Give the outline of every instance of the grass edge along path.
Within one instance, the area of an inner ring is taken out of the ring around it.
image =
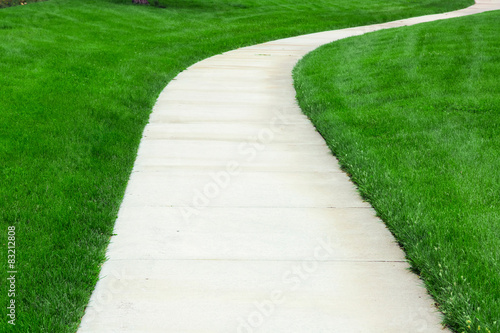
[[[404,248],[412,267],[420,275],[445,316],[445,323],[456,332],[500,332],[500,273],[500,204],[498,194],[500,183],[499,129],[500,95],[498,80],[500,76],[500,35],[497,29],[500,18],[500,11],[377,32],[336,42],[317,49],[300,61],[293,71],[298,101],[305,114],[309,117],[366,199],[370,202]]]
[[[242,46],[305,33],[380,22],[456,9],[469,5],[472,1],[460,0],[445,3],[433,0],[411,2],[399,0],[383,1],[317,1],[313,4],[284,1],[242,0],[236,4],[221,0],[203,1],[199,0],[165,1],[167,9],[128,5],[129,1],[109,0],[52,0],[0,10],[0,166],[0,222],[4,231],[9,226],[16,226],[16,327],[0,321],[0,331],[35,332],[71,332],[75,330],[95,284],[125,187],[132,167],[142,131],[157,96],[167,83],[180,71],[203,58]],[[7,284],[1,284],[0,304],[8,304]],[[1,317],[6,318],[6,307],[2,306]],[[2,279],[6,278],[7,269],[2,269]]]

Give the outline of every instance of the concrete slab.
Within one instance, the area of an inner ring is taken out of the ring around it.
[[[268,129],[263,129],[262,124],[249,123],[245,124],[231,123],[214,123],[210,124],[200,123],[186,123],[182,124],[176,123],[150,124],[143,134],[144,140],[203,140],[214,141],[245,142],[259,144],[263,144],[288,143],[310,145],[311,144],[320,144],[324,147],[324,140],[318,132],[309,130],[309,125],[304,117],[304,125],[296,124],[288,126],[276,123],[274,128],[270,125]]]
[[[120,218],[122,223],[114,229],[116,234],[108,249],[108,256],[117,260],[136,259],[147,259],[172,260],[187,259],[196,260],[216,258],[220,260],[308,260],[311,256],[311,251],[319,242],[323,242],[329,249],[330,260],[379,261],[404,261],[404,256],[383,223],[375,217],[373,210],[369,208],[347,209],[319,208],[314,209],[302,208],[283,209],[269,208],[218,208],[206,207],[191,215],[186,215],[181,207],[129,207],[121,211]],[[142,243],[143,239],[149,239],[148,243]]]
[[[304,121],[304,116],[292,113],[295,108],[279,105],[274,105],[260,106],[257,108],[254,106],[220,103],[202,104],[198,104],[157,102],[154,108],[149,123],[205,123],[209,122],[216,123],[259,123],[265,126],[271,126],[273,121],[279,121],[282,117],[282,115],[286,115],[286,124],[292,124]]]
[[[405,270],[406,264],[398,262],[352,262],[307,260],[303,261],[227,260],[125,260],[118,266],[109,264],[104,266],[98,288],[110,291],[106,298],[95,298],[95,307],[90,309],[83,321],[81,332],[251,332],[341,332],[386,333],[417,332],[436,333],[443,331],[428,299],[422,297],[414,286],[418,282],[414,276]],[[97,321],[103,311],[107,311],[106,320]],[[318,251],[318,255],[322,256],[329,252]],[[323,249],[319,243],[316,249]]]
[[[168,141],[164,140],[145,140],[141,145],[140,157],[134,167],[134,172],[157,171],[171,171],[186,171],[188,167],[191,172],[218,172],[222,170],[229,172],[232,167],[236,171],[232,173],[245,172],[286,172],[290,173],[299,172],[341,172],[337,161],[329,151],[312,140],[310,144],[300,143],[295,145],[278,142],[264,145],[256,141],[234,141],[212,140],[210,145],[200,144],[200,140],[172,140]],[[213,149],[212,153],[207,149]]]
[[[202,102],[205,103],[215,102],[218,104],[222,103],[227,104],[265,105],[268,105],[274,103],[279,105],[284,101],[290,101],[295,97],[295,93],[290,91],[282,91],[277,95],[276,95],[269,91],[265,92],[252,92],[217,89],[219,90],[214,89],[210,91],[204,90],[185,90],[177,89],[167,93],[163,94],[157,99],[160,101],[175,102],[177,101],[190,104]]]
[[[130,179],[123,203],[134,207],[165,206],[196,207],[200,206],[219,207],[301,207],[321,208],[370,207],[366,202],[361,201],[354,186],[345,174],[336,172],[322,173],[247,172],[229,173],[222,169],[211,174],[200,168],[196,170],[187,170],[171,171],[167,173],[149,172],[136,172]]]
[[[441,318],[418,278],[409,271],[403,253],[386,227],[375,215],[373,209],[361,199],[355,187],[342,171],[321,137],[296,104],[291,72],[298,59],[318,46],[340,39],[372,31],[467,15],[488,10],[500,9],[500,0],[480,0],[472,7],[455,12],[294,37],[235,50],[201,61],[178,75],[159,96],[144,134],[107,253],[109,259],[104,266],[78,333],[138,332],[201,333],[311,333],[393,333],[443,332],[440,326]]]

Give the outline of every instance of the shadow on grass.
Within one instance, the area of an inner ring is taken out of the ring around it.
[[[196,0],[149,0],[150,5],[158,8],[173,9],[186,9],[190,10],[213,11],[222,11],[230,9],[246,9],[251,7],[246,4],[237,2],[230,0],[214,0],[210,1]],[[106,1],[118,4],[134,5],[131,0],[106,0]]]
[[[45,0],[0,0],[0,9],[10,7],[22,5],[26,5],[30,3],[36,2],[47,1]]]

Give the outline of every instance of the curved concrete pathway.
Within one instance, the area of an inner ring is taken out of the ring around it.
[[[343,38],[382,29],[467,15],[500,8],[500,0],[489,1],[484,0],[469,8],[450,13],[409,19],[382,24],[318,33],[275,41],[236,50],[201,61],[177,76],[160,95],[145,131],[133,172],[118,217],[108,255],[79,332],[245,333],[256,332],[283,333],[348,333],[352,332],[385,333],[442,332],[440,317],[417,277],[409,272],[402,252],[370,206],[361,200],[355,188],[339,167],[323,140],[295,103],[291,72],[296,62],[307,53],[321,45]]]

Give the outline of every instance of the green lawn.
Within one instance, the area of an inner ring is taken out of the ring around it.
[[[469,17],[377,32],[327,45],[311,53],[299,63],[293,72],[300,105],[321,133],[342,165],[393,232],[405,250],[412,265],[424,280],[446,317],[446,323],[457,332],[500,332],[500,43],[500,11]]]
[[[316,31],[361,25],[456,9],[470,5],[472,0],[412,0],[319,0],[312,2],[289,0],[193,0],[163,1],[166,9],[131,5],[129,0],[52,0],[0,10],[0,218],[5,259],[7,252],[7,226],[16,226],[17,268],[16,294],[17,318],[15,328],[6,323],[7,284],[2,283],[0,293],[1,317],[0,332],[75,332],[97,278],[114,222],[134,160],[141,134],[156,98],[165,85],[179,72],[199,60],[224,51],[259,42]],[[2,282],[6,279],[6,260],[2,260]]]

